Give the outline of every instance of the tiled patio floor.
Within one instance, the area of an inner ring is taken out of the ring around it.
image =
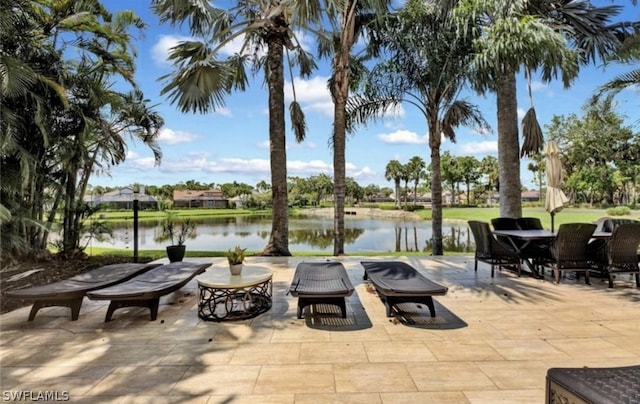
[[[333,307],[318,307],[328,314],[307,313],[306,319],[296,319],[296,298],[286,294],[295,268],[302,258],[249,258],[250,264],[263,265],[273,270],[273,306],[269,312],[251,320],[223,323],[201,321],[197,315],[197,283],[193,280],[183,289],[162,299],[157,321],[149,321],[149,311],[136,308],[116,310],[113,321],[104,324],[107,303],[85,300],[78,321],[71,321],[68,308],[42,308],[33,322],[27,322],[28,307],[0,316],[0,383],[4,401],[14,393],[66,392],[72,402],[145,403],[307,403],[329,402],[368,403],[544,403],[545,374],[549,367],[614,366],[640,364],[640,293],[628,276],[617,281],[615,289],[608,289],[605,281],[593,277],[591,286],[567,278],[558,286],[548,279],[539,280],[502,271],[491,280],[488,266],[481,263],[476,275],[471,257],[393,258],[408,262],[431,279],[449,287],[448,295],[435,298],[437,317],[431,320],[425,307],[405,306],[414,325],[386,317],[383,304],[363,279],[359,256],[341,258],[357,291],[348,301],[348,317],[342,320]],[[227,270],[225,259],[193,259],[214,262],[208,270]]]

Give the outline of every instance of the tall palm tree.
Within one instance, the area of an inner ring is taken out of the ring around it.
[[[319,18],[316,8],[311,4],[308,10],[311,14],[304,17],[295,15],[297,2],[269,1],[253,0],[238,2],[226,9],[215,7],[209,0],[152,0],[152,8],[160,17],[160,21],[178,25],[187,21],[191,32],[200,41],[183,41],[173,48],[170,57],[176,67],[173,73],[162,78],[167,83],[162,92],[184,112],[197,112],[204,113],[224,106],[224,98],[235,91],[244,91],[248,83],[247,66],[251,61],[255,70],[263,68],[268,89],[269,131],[271,175],[273,210],[271,236],[261,254],[289,256],[288,237],[288,198],[286,164],[284,98],[284,49],[294,53],[302,76],[308,76],[315,66],[311,57],[298,45],[294,44],[293,21],[303,23],[309,18]],[[290,108],[296,140],[301,141],[305,138],[304,116],[295,99]],[[221,49],[235,40],[242,40],[242,47],[239,53],[224,59],[220,57]],[[266,46],[266,57],[260,54]]]
[[[375,66],[363,82],[363,92],[352,98],[349,103],[350,129],[371,119],[380,118],[384,111],[403,102],[416,107],[423,115],[427,123],[431,163],[430,167],[432,184],[432,217],[433,255],[443,255],[442,228],[442,190],[440,150],[443,135],[455,143],[455,129],[462,125],[473,125],[488,130],[488,125],[474,105],[457,97],[464,85],[470,62],[471,44],[463,37],[456,36],[452,29],[449,9],[444,3],[410,0],[398,14],[379,34],[377,46],[386,59]]]
[[[520,152],[517,117],[516,74],[522,66],[527,74],[536,70],[541,71],[544,82],[560,77],[567,88],[578,73],[580,64],[594,61],[599,57],[605,57],[615,51],[619,44],[618,35],[625,31],[625,24],[609,24],[610,19],[620,11],[620,6],[593,7],[589,1],[560,0],[552,2],[544,0],[472,0],[464,3],[456,12],[459,26],[466,28],[470,26],[478,28],[481,34],[477,37],[474,65],[474,87],[479,93],[495,92],[497,105],[498,154],[500,174],[500,216],[517,217],[522,216],[520,170]]]
[[[408,163],[410,176],[410,180],[414,181],[414,186],[413,193],[414,205],[418,204],[417,203],[417,188],[420,180],[424,177],[426,165],[423,159],[419,156],[413,156]]]
[[[315,22],[316,26],[311,27],[313,32],[320,33],[327,31],[326,24],[330,24],[332,29],[327,36],[319,35],[319,55],[332,57],[332,74],[328,84],[334,105],[334,122],[331,137],[331,143],[333,147],[334,189],[334,246],[333,255],[344,255],[344,208],[346,193],[346,138],[347,128],[346,107],[352,85],[351,76],[359,69],[352,52],[359,38],[364,37],[365,32],[374,27],[376,21],[387,13],[391,0],[347,0],[301,1],[291,0],[294,10],[292,19],[302,18],[305,23]],[[324,10],[324,18],[321,18],[321,10]]]
[[[400,202],[400,185],[402,177],[403,169],[403,165],[397,160],[392,160],[386,165],[385,172],[385,178],[389,181],[393,181],[394,183],[396,207],[399,209],[401,207]]]
[[[408,163],[403,165],[402,166],[402,170],[401,179],[404,183],[403,194],[404,203],[404,207],[406,208],[408,203],[408,184],[411,179],[410,167]]]

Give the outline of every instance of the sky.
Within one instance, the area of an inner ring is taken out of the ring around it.
[[[192,180],[206,184],[213,183],[217,185],[236,181],[254,186],[261,181],[270,182],[267,94],[261,73],[252,78],[248,91],[234,93],[225,99],[225,107],[205,114],[182,113],[161,92],[164,83],[158,79],[174,70],[167,60],[168,50],[180,41],[191,38],[187,29],[159,23],[157,16],[151,12],[147,1],[104,0],[105,6],[113,12],[132,9],[149,25],[142,36],[134,41],[137,53],[135,78],[146,97],[166,121],[158,139],[163,155],[161,163],[156,166],[151,150],[140,142],[129,140],[126,162],[110,169],[109,175],[93,175],[90,184],[96,186],[122,187],[136,183],[146,185],[171,185]],[[360,128],[347,138],[346,159],[346,176],[354,178],[362,187],[370,184],[393,188],[393,184],[384,178],[386,164],[394,159],[405,165],[413,156],[421,156],[428,166],[430,159],[426,121],[416,108],[407,104],[382,120]],[[331,66],[319,61],[319,68],[310,79],[293,78],[296,94],[306,116],[307,134],[303,143],[296,143],[291,127],[287,121],[287,176],[305,178],[323,173],[333,177],[333,153],[329,143],[333,120],[333,106],[327,86]],[[564,89],[560,80],[545,84],[533,76],[532,89],[533,105],[543,131],[554,115],[582,114],[582,106],[599,86],[633,67],[616,65],[583,67],[570,89]],[[479,160],[488,155],[497,157],[496,101],[494,95],[479,96],[471,92],[465,92],[462,97],[477,105],[493,129],[493,133],[480,133],[473,128],[459,127],[456,133],[456,144],[444,139],[440,153],[447,151],[454,156],[472,156]],[[617,98],[617,110],[637,132],[640,128],[640,114],[637,101],[639,89],[624,90]],[[530,106],[526,80],[519,76],[517,85],[519,122]],[[521,161],[522,184],[529,189],[536,189],[526,158]],[[620,18],[624,20],[639,20],[640,8],[631,6],[629,1],[617,2],[626,6]],[[285,85],[287,113],[291,95],[291,80],[287,78]],[[301,43],[310,50],[314,50],[314,44],[302,34]],[[605,0],[593,4],[612,4]],[[224,51],[234,52],[231,46]]]

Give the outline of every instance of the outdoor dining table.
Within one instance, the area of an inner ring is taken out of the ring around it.
[[[544,241],[546,243],[550,244],[557,235],[557,231],[553,231],[544,229],[532,229],[528,230],[493,230],[493,234],[497,236],[506,237],[518,254],[519,254],[529,270],[535,277],[540,278],[542,277],[531,258],[522,256],[522,251],[532,243]],[[606,232],[598,231],[593,233],[592,238],[607,238],[611,237],[612,232]],[[518,241],[525,241],[522,243],[518,243]]]

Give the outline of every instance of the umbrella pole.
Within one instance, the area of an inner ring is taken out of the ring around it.
[[[551,231],[554,232],[554,220],[555,212],[552,212],[550,213],[551,217]]]

